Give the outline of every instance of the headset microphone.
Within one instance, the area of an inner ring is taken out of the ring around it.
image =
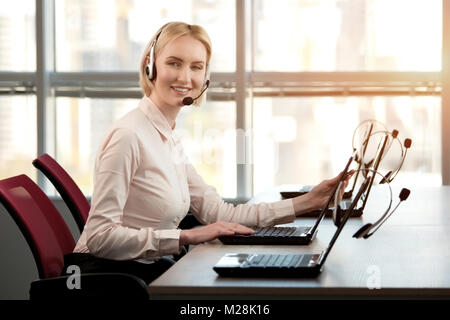
[[[369,223],[360,228],[353,236],[355,238],[362,238],[366,239],[368,238],[376,232],[380,227],[396,210],[402,201],[406,200],[410,194],[410,190],[406,188],[403,188],[400,193],[399,196],[400,200],[396,207],[389,213],[389,207],[388,209],[378,221],[374,223]],[[370,231],[373,229],[372,233]]]
[[[406,149],[407,149],[411,147],[412,141],[411,139],[407,138],[406,140],[405,138],[404,145]]]
[[[184,99],[182,101],[185,106],[190,105],[194,103],[194,101],[198,99],[204,92],[208,87],[210,82],[209,80],[206,80],[204,89],[201,92],[196,98],[188,97],[182,98]]]
[[[399,196],[400,200],[400,201],[404,201],[405,200],[409,197],[410,191],[409,189],[403,188],[401,191]]]

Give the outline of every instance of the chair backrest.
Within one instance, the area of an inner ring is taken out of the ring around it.
[[[8,179],[0,180],[0,201],[11,215],[19,227],[32,251],[39,273],[39,277],[42,279],[60,276],[62,270],[64,266],[64,255],[72,252],[75,246],[75,241],[67,225],[58,211],[51,201],[39,187],[30,178],[25,175],[19,175]]]
[[[90,205],[86,198],[69,174],[49,155],[45,153],[33,161],[33,165],[38,169],[43,172],[46,177],[51,181],[61,196],[71,212],[81,233],[87,220],[90,208]]]

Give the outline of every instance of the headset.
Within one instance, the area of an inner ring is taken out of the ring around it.
[[[392,205],[392,189],[388,180],[388,178],[377,171],[372,169],[360,169],[369,172],[374,175],[376,174],[380,175],[387,185],[389,189],[390,198],[389,203],[387,208],[383,214],[376,222],[372,223],[367,223],[356,232],[353,236],[355,238],[362,238],[366,239],[373,235],[389,218],[397,209],[399,207],[400,203],[406,200],[410,194],[410,190],[403,187],[399,195],[400,200],[395,207],[391,211]],[[332,215],[334,224],[339,227],[341,223],[341,214],[339,206],[335,206]],[[366,178],[361,187],[360,192],[365,192],[370,185],[370,178]],[[337,204],[339,192],[336,192],[334,200]],[[341,181],[338,186],[337,190],[341,189],[342,181]]]
[[[403,144],[402,151],[402,159],[400,164],[398,168],[393,172],[394,171],[389,171],[386,175],[385,180],[382,180],[381,184],[387,182],[392,182],[402,167],[404,163],[408,149],[411,147],[412,141],[410,138],[406,138],[404,141],[404,146]],[[403,147],[405,148],[405,151],[403,153]]]
[[[353,133],[352,140],[352,146],[353,150],[357,150],[358,148],[355,141],[356,139],[359,135],[359,131],[364,129],[364,133],[362,134],[363,140],[363,141],[362,145],[374,131],[388,131],[385,125],[381,122],[377,120],[373,119],[369,119],[361,122],[355,129]]]
[[[355,129],[353,133],[352,140],[352,146],[353,152],[360,150],[355,156],[355,160],[358,164],[357,171],[354,177],[353,185],[350,191],[344,194],[344,198],[348,198],[351,197],[355,188],[358,177],[363,161],[367,148],[369,140],[377,126],[382,131],[389,132],[383,123],[377,120],[373,119],[369,119],[361,122]],[[363,139],[360,146],[356,146],[355,140],[361,130],[365,130],[362,134]]]
[[[371,123],[369,128],[364,135],[365,139],[364,140],[359,148],[359,155],[355,160],[358,164],[357,171],[355,175],[353,185],[350,191],[346,192],[343,196],[348,198],[352,195],[356,185],[360,171],[364,177],[367,175],[368,171],[364,170],[359,170],[365,168],[370,168],[373,166],[375,159],[372,159],[365,163],[364,159],[366,155],[367,147],[369,140],[376,135],[382,134],[389,137],[389,142],[386,144],[379,160],[380,161],[384,158],[388,151],[392,146],[394,142],[398,143],[400,149],[401,157],[400,155],[401,161],[397,168],[388,172],[381,181],[380,184],[388,182],[392,182],[401,169],[404,163],[407,153],[408,149],[411,147],[412,141],[410,138],[405,138],[403,145],[398,136],[399,131],[395,129],[391,132],[384,130],[373,131],[373,124]],[[353,138],[353,149],[356,150],[358,149],[355,145]],[[377,120],[366,120],[371,122]],[[381,141],[378,147],[379,149],[381,145]]]
[[[145,71],[147,76],[150,81],[153,81],[156,77],[156,68],[154,63],[155,61],[155,54],[154,52],[157,41],[163,30],[161,30],[156,36],[154,40],[152,42],[149,54],[149,61],[145,68]]]
[[[387,178],[385,176],[375,169],[367,168],[358,169],[356,173],[360,171],[365,172],[363,183],[365,186],[360,188],[364,188],[363,193],[364,199],[361,208],[364,208],[366,204],[370,190],[370,188],[373,183],[375,179],[375,175],[379,175],[381,178],[381,180],[385,180]],[[339,226],[341,222],[341,215],[342,213],[339,205],[335,205],[333,209],[332,216],[335,226]],[[389,190],[390,198],[389,205],[386,211],[390,210],[392,203],[392,190],[391,186],[389,182],[387,182],[387,186]],[[334,197],[334,204],[339,203],[338,198],[340,192],[336,192]],[[343,182],[341,181],[338,186],[336,190],[340,190]],[[372,177],[367,175],[372,174]]]
[[[406,188],[402,188],[402,189],[399,195],[399,201],[395,208],[391,211],[389,213],[390,207],[386,211],[381,217],[380,219],[373,223],[368,223],[366,224],[357,231],[353,236],[355,238],[362,238],[366,239],[373,235],[390,216],[394,213],[400,204],[400,203],[404,201],[408,198],[410,194],[410,190]]]
[[[373,125],[371,122],[369,130],[365,132],[364,136],[364,140],[359,148],[355,147],[353,138],[353,151],[357,153],[355,160],[358,164],[354,178],[353,186],[350,191],[344,193],[344,198],[351,198],[356,186],[360,172],[365,179],[368,171],[363,169],[372,167],[376,170],[378,170],[378,166],[381,161],[389,148],[391,147],[392,141],[388,144],[389,137],[393,137],[393,139],[397,139],[398,131],[394,129],[392,133],[388,131],[382,130],[373,132]],[[369,162],[365,163],[365,158],[369,141],[373,136],[380,133],[384,134],[383,142],[379,142],[375,158],[371,159]],[[373,162],[377,162],[376,164]]]
[[[401,155],[400,156],[401,160],[400,163],[396,169],[392,171],[392,170],[387,173],[382,181],[387,181],[392,182],[395,177],[399,172],[403,165],[407,155],[408,149],[411,147],[412,141],[410,138],[406,138],[402,145],[402,143],[398,137],[398,130],[394,130],[391,132],[385,131],[377,131],[372,133],[363,144],[361,148],[362,149],[360,153],[362,154],[361,160],[359,164],[364,164],[365,168],[370,167],[373,163],[374,159],[372,159],[367,163],[363,163],[363,160],[368,142],[371,137],[381,133],[386,135],[391,136],[390,142],[386,146],[385,150],[381,156],[381,160],[383,159],[395,141],[399,146]]]
[[[151,47],[149,53],[149,61],[145,68],[145,70],[147,77],[150,81],[152,81],[156,79],[156,75],[155,56],[155,50],[156,44],[161,34],[164,30],[163,28],[161,31],[159,31],[155,38],[152,42]],[[207,64],[206,68],[205,77],[203,84],[204,89],[200,95],[196,98],[194,99],[190,98],[193,100],[191,103],[200,97],[209,85],[210,82],[209,77],[209,67]]]

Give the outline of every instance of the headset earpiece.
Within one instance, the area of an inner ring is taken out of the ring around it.
[[[358,238],[365,237],[370,229],[373,225],[372,223],[367,223],[356,232],[353,236],[354,238]]]
[[[149,53],[149,61],[145,68],[145,71],[147,76],[150,81],[153,81],[156,77],[155,57],[155,49],[157,41],[163,30],[161,30],[156,36],[152,43]]]
[[[205,76],[204,83],[203,82],[203,87],[208,87],[210,82],[209,65],[206,66]]]
[[[152,43],[151,48],[149,54],[149,61],[145,68],[145,71],[149,80],[152,81],[156,76],[156,69],[154,63],[154,49],[156,44],[156,40],[159,36],[159,33],[157,37]]]

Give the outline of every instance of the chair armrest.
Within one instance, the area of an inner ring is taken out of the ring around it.
[[[121,273],[87,273],[80,275],[79,282],[73,281],[75,275],[36,280],[31,283],[30,292],[30,300],[68,299],[74,298],[91,299],[89,298],[112,299],[118,299],[149,300],[148,286],[143,280],[133,275]],[[70,285],[75,282],[80,284],[79,288],[68,289]]]

